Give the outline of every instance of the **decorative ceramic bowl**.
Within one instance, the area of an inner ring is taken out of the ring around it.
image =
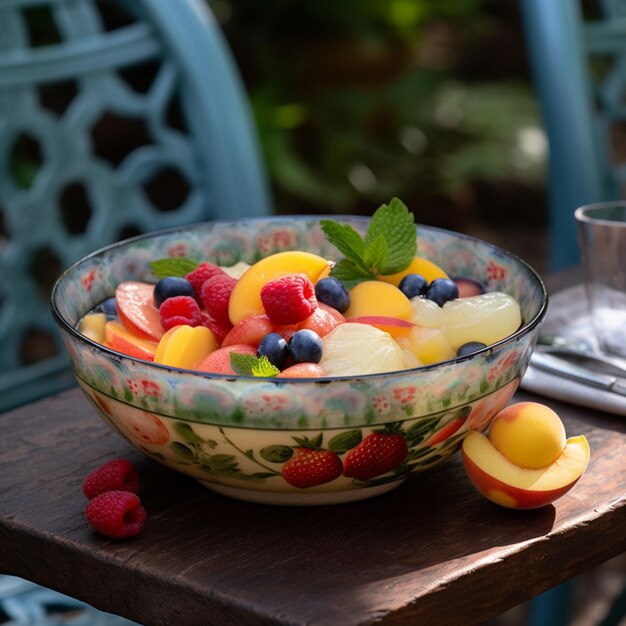
[[[524,325],[511,336],[472,355],[425,367],[372,375],[318,379],[269,379],[198,373],[131,358],[94,343],[75,330],[81,316],[114,293],[117,284],[128,279],[155,282],[148,261],[176,255],[230,266],[239,261],[252,263],[272,253],[292,249],[306,250],[331,259],[339,254],[326,240],[315,217],[276,217],[237,222],[216,222],[137,237],[99,250],[73,265],[60,277],[53,291],[51,309],[60,328],[80,387],[104,421],[144,454],[177,471],[187,474],[219,493],[253,502],[303,505],[348,502],[380,494],[394,488],[411,475],[429,469],[455,453],[469,430],[483,430],[513,395],[526,368],[548,302],[544,285],[535,272],[520,259],[494,246],[471,237],[418,225],[418,252],[443,267],[449,275],[473,278],[491,290],[507,292],[520,302]],[[387,446],[393,467],[372,463],[357,478],[344,476],[342,469],[350,455],[369,453],[373,444]],[[294,463],[309,462],[311,475],[318,474],[321,484],[307,487],[295,486],[284,478]],[[367,218],[336,218],[365,233]]]

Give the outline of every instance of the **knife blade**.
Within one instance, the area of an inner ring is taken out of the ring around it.
[[[626,396],[626,379],[611,375],[596,372],[570,362],[555,355],[536,351],[531,355],[530,364],[551,374],[559,375],[578,382]]]

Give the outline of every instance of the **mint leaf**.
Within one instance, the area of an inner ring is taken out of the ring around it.
[[[330,275],[343,283],[344,286],[348,291],[358,283],[368,280],[374,280],[376,276],[372,273],[365,270],[358,266],[348,259],[343,259],[336,263],[331,270]]]
[[[367,271],[367,267],[364,263],[363,258],[366,246],[364,241],[360,234],[352,227],[346,224],[340,224],[331,220],[321,220],[320,225],[328,240],[332,244],[348,259],[363,269]]]
[[[237,375],[245,376],[266,377],[274,377],[281,371],[273,365],[265,356],[259,357],[253,355],[230,352],[230,365]]]
[[[382,236],[387,244],[388,254],[382,263],[377,266],[378,273],[384,275],[399,272],[407,268],[417,253],[416,230],[413,215],[402,201],[397,198],[393,198],[388,205],[382,205],[373,215],[365,237],[366,246],[371,245],[377,238]]]
[[[383,267],[388,256],[388,245],[383,235],[379,235],[368,243],[365,250],[363,259],[368,268],[370,268],[376,273],[377,268]]]
[[[166,277],[183,277],[198,267],[198,263],[189,259],[182,257],[169,257],[149,262],[149,266],[158,280]]]

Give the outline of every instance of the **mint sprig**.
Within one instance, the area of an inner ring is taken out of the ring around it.
[[[340,280],[348,290],[360,282],[374,279],[378,276],[397,273],[407,268],[417,253],[416,232],[413,215],[400,199],[394,198],[387,204],[381,205],[373,215],[364,238],[350,225],[338,223],[332,220],[321,220],[321,227],[327,238],[346,257],[334,265],[330,275]]]
[[[153,273],[158,280],[166,277],[183,277],[197,268],[198,262],[182,257],[169,257],[149,262],[149,265]]]
[[[274,377],[281,372],[264,356],[258,357],[254,355],[230,352],[230,365],[237,375],[245,376],[264,377]]]

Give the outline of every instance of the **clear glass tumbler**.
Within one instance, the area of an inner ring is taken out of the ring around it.
[[[584,279],[593,328],[600,347],[608,353],[626,357],[626,202],[616,201],[583,206],[575,210]]]

